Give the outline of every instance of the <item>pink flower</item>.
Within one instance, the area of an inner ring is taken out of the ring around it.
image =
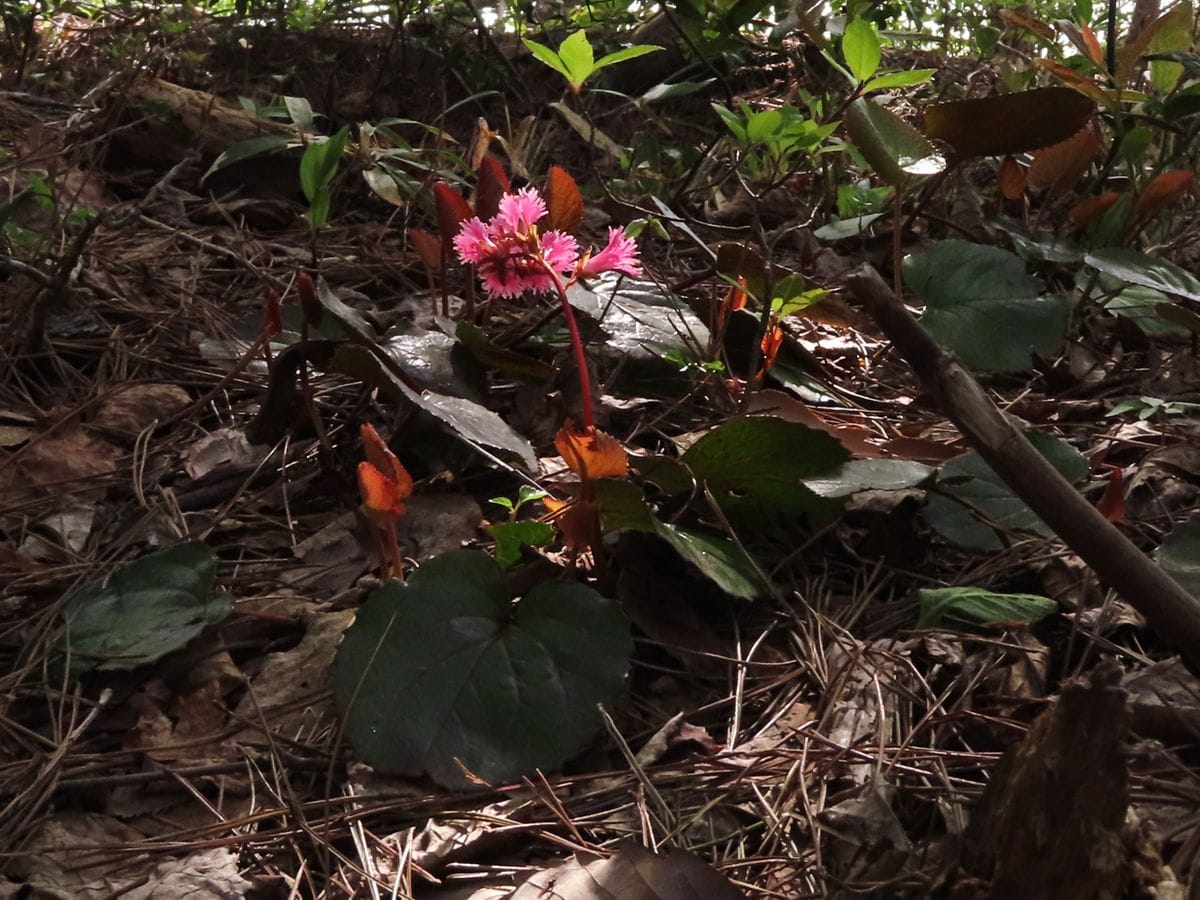
[[[633,277],[640,277],[643,273],[638,260],[638,251],[634,239],[626,237],[622,228],[610,227],[608,243],[604,249],[586,259],[579,271],[579,277],[593,276],[605,271],[618,271]]]
[[[534,187],[526,187],[514,193],[507,193],[500,200],[497,214],[486,224],[476,217],[463,222],[452,243],[460,259],[476,266],[486,292],[492,297],[503,298],[515,297],[527,292],[536,293],[550,292],[559,288],[550,272],[569,281],[611,270],[636,277],[643,273],[637,259],[637,245],[618,228],[610,228],[608,245],[594,256],[586,257],[580,266],[580,250],[575,237],[555,229],[540,234],[535,224],[548,214],[544,200]]]
[[[522,234],[528,233],[531,227],[547,214],[547,208],[543,199],[534,187],[530,186],[516,192],[503,195],[499,202],[497,214],[493,220],[493,224],[506,231]]]

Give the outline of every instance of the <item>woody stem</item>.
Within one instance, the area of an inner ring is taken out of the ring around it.
[[[579,377],[581,395],[581,410],[583,425],[588,432],[595,429],[593,410],[593,402],[589,371],[584,347],[572,307],[567,297],[566,289],[558,273],[543,261],[539,260],[542,269],[551,279],[558,294],[568,329]]]

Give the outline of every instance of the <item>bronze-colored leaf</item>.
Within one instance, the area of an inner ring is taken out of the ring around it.
[[[1048,72],[1067,87],[1078,92],[1099,105],[1106,106],[1115,106],[1119,101],[1118,95],[1113,91],[1098,84],[1090,77],[1080,73],[1069,67],[1051,59],[1041,58],[1034,61],[1037,66]]]
[[[1059,142],[1081,130],[1087,123],[1095,109],[1095,103],[1077,91],[1063,87],[1050,87],[981,99],[957,101],[927,107],[923,114],[923,130],[929,138],[945,142],[958,157],[992,156],[1030,151]]]
[[[1101,217],[1121,196],[1118,192],[1107,192],[1100,195],[1086,198],[1075,205],[1068,214],[1070,220],[1077,224],[1086,224]]]
[[[1037,151],[1028,172],[1028,185],[1034,189],[1048,188],[1050,197],[1059,197],[1070,191],[1086,171],[1101,149],[1101,140],[1091,129],[1085,129],[1068,139]]]
[[[548,173],[545,195],[548,211],[548,218],[545,227],[573,234],[578,230],[582,219],[583,209],[583,200],[575,180],[566,170],[558,166],[551,166]]]
[[[434,187],[435,201],[440,238],[448,245],[458,233],[461,223],[472,217],[472,210],[465,198],[449,185],[443,182],[439,182]]]
[[[1020,165],[1012,155],[1007,155],[1002,159],[997,172],[997,178],[1001,193],[1004,198],[1010,200],[1017,200],[1024,194],[1028,172],[1026,168]]]
[[[478,169],[475,197],[475,214],[485,222],[494,217],[498,211],[501,197],[511,189],[510,181],[501,164],[494,156],[488,155],[483,157]]]
[[[442,267],[442,254],[443,244],[440,239],[419,228],[409,228],[407,234],[414,249],[426,267],[432,272],[440,272]]]
[[[1190,170],[1179,170],[1164,172],[1155,177],[1137,197],[1134,207],[1135,218],[1142,220],[1151,218],[1164,208],[1175,203],[1194,188],[1196,179],[1195,173]]]

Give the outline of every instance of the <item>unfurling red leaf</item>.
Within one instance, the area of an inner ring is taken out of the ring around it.
[[[586,480],[608,477],[622,477],[628,473],[628,457],[621,443],[606,433],[594,428],[589,431],[577,432],[572,419],[567,419],[555,438],[555,446],[570,469]]]
[[[274,289],[268,288],[264,308],[263,335],[268,338],[278,335],[282,332],[283,328],[282,314],[279,295]]]
[[[1100,218],[1122,196],[1116,192],[1107,192],[1100,195],[1086,198],[1075,205],[1069,212],[1069,217],[1072,222],[1082,225]]]
[[[439,272],[442,268],[442,256],[443,244],[440,239],[419,228],[409,228],[407,234],[414,249],[426,267],[433,272]]]
[[[372,425],[368,424],[361,425],[361,434],[366,460],[385,477],[400,486],[405,498],[411,494],[413,487],[412,479],[399,460],[387,446]]]
[[[461,222],[472,217],[473,213],[469,204],[454,188],[443,182],[439,182],[434,186],[435,202],[440,236],[443,242],[450,243],[458,232]]]
[[[318,327],[323,319],[323,308],[318,299],[315,285],[311,276],[305,270],[300,270],[297,274],[295,282],[301,308],[305,321],[312,327]]]
[[[1001,193],[1004,198],[1010,200],[1017,200],[1024,194],[1027,178],[1027,169],[1019,164],[1012,155],[1005,155],[998,168],[997,178]]]
[[[1031,188],[1037,189],[1048,188],[1050,197],[1058,197],[1068,193],[1082,176],[1101,149],[1100,138],[1092,130],[1084,130],[1069,138],[1051,146],[1043,148],[1035,153],[1028,175],[1028,183]]]
[[[545,193],[548,212],[545,228],[557,230],[570,234],[576,233],[582,220],[583,208],[583,201],[576,182],[566,170],[558,166],[550,166]]]
[[[1030,151],[1057,143],[1073,135],[1085,126],[1095,109],[1095,103],[1077,91],[1064,87],[1050,87],[992,97],[937,104],[924,110],[922,121],[926,137],[944,142],[960,157],[992,156]]]
[[[478,170],[475,197],[475,213],[482,221],[488,221],[497,214],[501,197],[511,189],[510,182],[501,164],[495,157],[488,155],[483,157]]]
[[[357,474],[364,514],[376,527],[389,528],[405,513],[404,501],[407,495],[402,486],[389,478],[370,462],[364,461],[359,463]],[[408,492],[411,493],[411,480]]]
[[[543,501],[551,512],[554,522],[562,532],[564,545],[570,552],[578,554],[599,546],[602,539],[602,527],[599,501],[583,499],[567,502],[547,498]]]
[[[1152,180],[1138,196],[1134,204],[1135,217],[1142,220],[1151,218],[1164,208],[1176,202],[1192,190],[1195,184],[1195,173],[1189,170],[1179,170],[1161,173]]]

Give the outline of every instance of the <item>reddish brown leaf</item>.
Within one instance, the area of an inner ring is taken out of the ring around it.
[[[1020,165],[1012,155],[1006,155],[1002,160],[998,168],[997,178],[1001,193],[1004,198],[1010,200],[1017,200],[1024,194],[1027,177],[1027,169]]]
[[[268,288],[264,305],[263,335],[268,338],[274,337],[282,332],[283,328],[281,305],[279,294],[273,288]]]
[[[1026,13],[1011,8],[1001,8],[998,13],[1007,25],[1022,29],[1039,36],[1048,41],[1053,41],[1055,37],[1054,29],[1048,24]]]
[[[413,483],[410,475],[379,435],[371,424],[363,424],[360,431],[365,455],[369,463],[386,478],[396,484],[403,497],[411,496]]]
[[[306,322],[313,327],[318,327],[323,319],[323,309],[317,297],[316,287],[312,278],[306,271],[300,270],[296,275],[295,283],[303,316]]]
[[[1140,220],[1149,219],[1166,207],[1172,205],[1194,189],[1195,181],[1195,173],[1189,170],[1179,170],[1161,173],[1153,179],[1137,197],[1134,206],[1135,217]]]
[[[1099,85],[1089,77],[1081,74],[1073,69],[1053,60],[1042,58],[1035,60],[1035,64],[1047,71],[1070,88],[1096,103],[1105,106],[1113,104],[1116,100],[1115,93]]]
[[[763,356],[762,365],[758,376],[759,380],[773,367],[784,337],[784,331],[776,325],[768,329],[761,342],[761,348]]]
[[[548,173],[545,197],[548,209],[547,229],[556,229],[572,235],[577,231],[581,223],[583,211],[583,200],[575,180],[566,170],[558,166],[551,166]]]
[[[1047,188],[1051,197],[1058,197],[1070,191],[1082,176],[1101,149],[1101,140],[1092,130],[1086,129],[1065,140],[1036,152],[1028,172],[1027,182],[1032,189]]]
[[[435,201],[440,239],[448,245],[458,233],[460,224],[465,220],[471,218],[473,214],[470,206],[464,197],[449,185],[443,182],[434,185]]]
[[[923,128],[927,137],[944,142],[960,157],[1003,155],[1035,150],[1061,141],[1081,130],[1087,123],[1095,109],[1095,104],[1077,91],[1062,87],[1050,87],[980,99],[958,101],[930,106],[923,111]]]
[[[404,497],[400,486],[368,461],[359,462],[357,474],[364,514],[378,528],[390,528],[405,512]]]
[[[440,272],[442,268],[442,258],[443,242],[428,232],[418,228],[409,228],[408,235],[410,242],[425,266],[432,272]]]
[[[478,170],[475,197],[475,213],[486,222],[497,214],[501,197],[511,190],[511,184],[500,162],[494,156],[488,155],[483,158]]]
[[[1105,61],[1105,56],[1104,51],[1091,27],[1086,23],[1081,24],[1081,36],[1088,55],[1092,62],[1098,66],[1104,65]]]
[[[1104,491],[1097,504],[1097,508],[1109,522],[1118,523],[1124,520],[1126,510],[1124,481],[1122,469],[1118,466],[1106,465],[1111,473]]]
[[[586,480],[607,477],[621,477],[628,473],[628,458],[623,446],[616,439],[597,429],[581,432],[576,431],[572,419],[567,419],[555,438],[555,446],[570,469]]]
[[[1070,220],[1077,224],[1086,224],[1100,217],[1122,196],[1116,192],[1107,192],[1100,195],[1086,198],[1075,205],[1068,214]]]
[[[568,550],[574,553],[582,553],[599,546],[602,539],[602,530],[599,504],[596,500],[580,499],[570,502],[556,501],[549,503],[546,497],[543,501],[551,511],[554,522],[562,533],[564,544]]]

